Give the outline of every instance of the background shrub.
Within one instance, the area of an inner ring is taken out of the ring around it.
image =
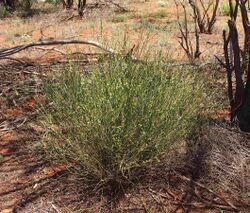
[[[117,16],[113,16],[111,20],[112,22],[117,23],[123,22],[127,20],[127,17],[123,15],[115,15]]]
[[[176,146],[192,131],[199,121],[198,117],[203,113],[203,87],[199,76],[186,68],[178,69],[169,68],[158,62],[140,64],[118,57],[108,57],[95,67],[91,74],[85,75],[81,74],[80,68],[75,65],[68,66],[58,78],[56,82],[46,84],[45,89],[51,108],[45,111],[45,124],[48,129],[43,145],[48,156],[55,160],[69,164],[82,177],[106,183],[119,184],[133,177],[133,172],[138,168],[145,167],[159,156]]]
[[[17,1],[16,2],[16,12],[18,16],[25,17],[29,15],[30,15],[31,11],[32,3],[36,1],[28,0],[19,0]]]
[[[9,12],[6,8],[6,7],[1,4],[0,5],[0,18],[4,18],[8,16],[9,16]]]
[[[44,2],[54,5],[58,5],[60,2],[60,0],[47,0]]]
[[[219,10],[221,15],[225,16],[229,16],[230,12],[230,7],[228,2],[223,2],[219,4],[221,5],[220,6]],[[232,4],[234,5],[236,3],[233,2]]]

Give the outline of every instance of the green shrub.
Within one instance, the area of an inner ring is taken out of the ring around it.
[[[158,0],[157,2],[160,7],[166,7],[168,5],[168,1],[162,0]]]
[[[143,28],[149,31],[150,32],[173,32],[171,31],[176,30],[176,28],[178,25],[174,22],[161,24],[153,23],[150,22],[145,19],[142,19],[142,20],[135,22],[134,21],[132,25],[136,28]]]
[[[202,84],[198,75],[186,68],[176,69],[163,66],[160,62],[148,63],[135,63],[130,60],[110,56],[97,65],[90,74],[83,74],[80,67],[73,65],[64,70],[62,74],[56,77],[56,82],[45,84],[45,91],[50,105],[50,109],[45,110],[45,125],[49,129],[43,142],[47,155],[58,162],[63,162],[71,166],[80,176],[104,183],[120,184],[126,180],[134,177],[136,169],[143,168],[151,163],[158,157],[179,145],[182,140],[192,132],[199,120],[199,116],[203,113],[202,106],[203,101]]]
[[[47,0],[44,2],[54,5],[58,5],[60,2],[60,0]]]
[[[31,14],[31,10],[32,4],[36,1],[32,0],[18,0],[20,1],[16,1],[15,4],[15,14],[20,17],[25,17],[30,15]]]
[[[219,10],[221,15],[228,16],[229,16],[230,12],[230,7],[228,2],[222,2],[220,5],[220,6]]]
[[[113,16],[111,20],[112,22],[117,23],[126,21],[127,17],[123,15],[115,15],[117,16]]]
[[[10,15],[8,9],[7,11],[6,7],[0,4],[0,18],[4,18]]]
[[[167,15],[166,11],[162,10],[160,10],[155,13],[150,15],[154,18],[163,18],[167,17]]]

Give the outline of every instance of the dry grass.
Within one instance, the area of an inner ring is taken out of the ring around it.
[[[203,137],[202,146],[206,146],[206,152],[203,159],[203,163],[204,173],[203,178],[211,188],[216,191],[220,192],[224,195],[231,195],[238,201],[242,202],[249,203],[250,199],[250,148],[249,143],[250,135],[240,132],[237,130],[232,130],[230,127],[218,125],[207,128],[205,126],[204,131],[205,137]]]

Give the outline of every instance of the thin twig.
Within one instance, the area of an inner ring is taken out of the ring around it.
[[[66,54],[65,52],[60,50],[56,48],[49,48],[37,47],[33,47],[36,49],[46,51],[52,51],[57,52],[63,55],[67,55]]]
[[[236,207],[229,201],[223,197],[219,195],[212,190],[207,187],[204,185],[198,182],[184,176],[179,174],[176,175],[181,179],[185,181],[191,182],[197,186],[204,189],[213,195],[219,198],[229,206],[236,211],[238,211],[237,207]]]
[[[192,203],[176,202],[171,202],[171,204],[179,206],[189,207],[197,209],[212,209],[210,208],[216,209],[220,209],[230,211],[239,211],[237,210],[236,210],[233,208],[229,206],[215,204],[207,205],[201,204],[203,205],[199,205]]]
[[[5,58],[0,58],[0,60],[10,60],[15,61],[23,65],[29,65],[31,64],[27,62],[20,59],[15,58],[11,57],[3,57]]]
[[[51,204],[52,208],[58,213],[62,213],[61,212],[57,207],[58,206],[55,206],[52,202]]]

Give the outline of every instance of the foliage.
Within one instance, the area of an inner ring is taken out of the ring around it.
[[[29,15],[31,11],[30,11],[33,1],[29,0],[19,0],[21,1],[17,1],[15,6],[15,10],[16,10],[18,15],[21,16],[25,16]]]
[[[143,168],[151,163],[158,157],[167,152],[172,148],[179,145],[184,138],[190,134],[200,121],[199,116],[204,113],[204,102],[203,83],[199,75],[186,68],[170,68],[158,62],[136,63],[129,59],[109,56],[100,64],[89,74],[83,74],[80,67],[73,65],[64,70],[62,74],[56,77],[57,81],[53,83],[47,82],[45,89],[50,105],[49,109],[45,110],[45,126],[49,129],[43,142],[46,153],[53,160],[65,163],[71,166],[74,172],[86,179],[98,181],[102,183],[121,184],[128,180],[134,178],[136,169]]]
[[[167,17],[167,14],[165,10],[160,10],[155,13],[156,14],[152,14],[150,15],[154,18],[163,18]]]
[[[60,0],[46,0],[45,2],[56,6],[57,5],[60,3]]]
[[[9,0],[11,1],[7,1],[3,4],[2,5],[0,1],[0,17],[5,17],[9,15],[14,12],[19,16],[25,16],[29,15],[31,11],[30,10],[33,3],[35,3],[35,0]]]
[[[111,21],[115,23],[123,22],[127,20],[127,17],[123,15],[115,15],[117,16],[113,16]]]
[[[4,7],[4,6],[0,4],[0,18],[4,18],[8,16],[9,15],[9,11],[5,8],[7,7]]]
[[[160,7],[166,7],[168,5],[168,1],[166,0],[158,0],[157,3]]]
[[[140,19],[142,20],[133,23],[133,27],[138,28],[144,28],[150,32],[169,32],[167,33],[171,32],[176,29],[177,26],[175,22],[169,23],[157,24],[149,22],[147,19]]]
[[[230,7],[228,2],[222,2],[220,5],[220,6],[219,10],[221,14],[225,16],[229,16],[230,14]]]

